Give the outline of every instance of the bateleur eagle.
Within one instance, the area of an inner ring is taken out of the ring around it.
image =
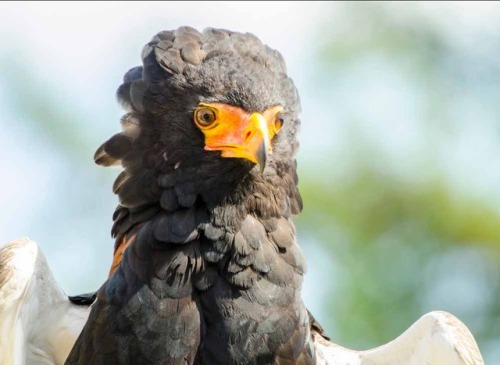
[[[69,350],[62,342],[73,343],[79,328],[84,327],[66,361],[67,365],[158,364],[392,364],[483,364],[475,340],[464,325],[448,313],[433,312],[423,317],[398,339],[383,347],[365,352],[350,351],[331,343],[305,306],[301,297],[301,286],[306,267],[304,257],[297,242],[292,216],[302,210],[295,160],[300,106],[297,90],[288,75],[283,57],[251,35],[215,29],[199,32],[188,26],[176,30],[160,32],[142,50],[143,65],[129,70],[118,90],[118,99],[127,110],[121,121],[123,131],[110,138],[96,152],[94,161],[103,166],[119,165],[123,167],[112,189],[119,197],[112,232],[116,240],[113,262],[108,279],[95,295],[74,297],[70,301],[58,290],[57,302],[65,314],[58,316],[65,323],[72,323],[72,331],[54,330],[61,335],[47,345],[43,340],[33,345],[33,338],[49,338],[49,331],[43,327],[30,325],[19,313],[31,310],[32,316],[52,314],[54,305],[42,300],[50,288],[58,288],[44,260],[39,265],[33,257],[44,257],[32,241],[24,240],[4,247],[0,271],[0,294],[10,293],[13,299],[0,304],[0,311],[13,327],[23,329],[9,346],[12,356],[24,363],[41,363],[24,354],[29,351],[44,354],[44,364],[61,364]],[[24,265],[29,267],[22,279],[14,280],[12,273]],[[29,276],[48,275],[44,282],[31,281]],[[15,259],[29,257],[28,265]],[[33,293],[27,300],[25,292]]]
[[[123,132],[112,137],[99,148],[95,156],[96,163],[107,166],[121,163],[124,169],[115,181],[114,188],[120,201],[114,216],[113,233],[116,237],[115,258],[111,276],[98,292],[88,320],[68,359],[66,364],[253,364],[286,363],[312,364],[316,361],[310,330],[309,316],[300,294],[305,265],[303,254],[295,238],[295,229],[291,217],[303,208],[297,185],[296,160],[299,100],[295,86],[287,74],[284,60],[278,52],[264,45],[254,35],[211,29],[201,32],[183,26],[177,30],[158,33],[142,51],[143,65],[127,72],[118,91],[118,99],[130,111],[122,119]]]

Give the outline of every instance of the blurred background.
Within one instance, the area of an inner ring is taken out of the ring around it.
[[[0,175],[0,244],[25,235],[39,242],[58,280],[69,294],[96,290],[106,278],[112,256],[111,219],[117,200],[110,190],[119,170],[101,168],[93,164],[93,153],[101,143],[119,130],[120,107],[113,96],[125,71],[139,64],[141,47],[160,30],[186,25],[201,29],[211,26],[253,33],[285,56],[289,72],[300,92],[303,106],[299,174],[305,209],[296,222],[309,267],[304,284],[304,300],[335,342],[358,350],[379,345],[397,336],[424,313],[437,309],[448,310],[464,321],[475,335],[488,365],[500,363],[500,68],[500,3],[280,3],[270,2],[248,3],[0,3]]]

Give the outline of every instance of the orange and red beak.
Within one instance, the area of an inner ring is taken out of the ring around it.
[[[194,113],[195,122],[205,136],[205,150],[212,151],[221,151],[221,157],[232,158],[243,158],[259,165],[262,172],[269,155],[272,151],[271,141],[278,132],[281,127],[282,120],[280,114],[284,109],[280,106],[275,106],[268,109],[261,113],[256,112],[250,113],[238,107],[226,104],[218,103],[201,103]]]

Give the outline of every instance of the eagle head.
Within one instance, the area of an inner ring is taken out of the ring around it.
[[[288,216],[301,210],[302,204],[297,184],[295,153],[298,146],[296,136],[299,124],[300,103],[297,91],[291,79],[287,76],[285,63],[280,53],[264,44],[253,35],[209,28],[201,32],[189,27],[182,27],[176,30],[159,32],[142,50],[142,65],[129,70],[117,92],[118,99],[128,112],[122,118],[122,132],[113,136],[98,149],[95,155],[96,163],[107,166],[121,163],[124,169],[115,182],[114,190],[120,197],[120,208],[125,208],[131,213],[144,211],[145,207],[158,206],[167,211],[174,211],[180,207],[188,208],[199,202],[211,210],[221,205],[236,204],[245,206],[246,212],[264,216]]]

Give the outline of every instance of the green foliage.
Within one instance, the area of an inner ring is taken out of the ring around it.
[[[479,194],[471,184],[472,179],[465,173],[456,178],[440,166],[445,162],[460,160],[451,146],[468,139],[467,130],[478,131],[484,140],[495,135],[497,126],[490,121],[500,116],[497,99],[500,88],[499,78],[484,77],[495,74],[498,67],[487,53],[472,55],[459,48],[437,19],[422,11],[418,4],[344,3],[334,8],[320,49],[323,59],[320,84],[334,91],[323,99],[323,105],[336,110],[342,119],[330,122],[340,124],[341,143],[330,156],[315,155],[315,163],[322,167],[319,172],[310,165],[301,168],[301,189],[306,208],[298,220],[299,230],[313,236],[335,260],[332,280],[335,284],[328,297],[323,299],[324,313],[318,315],[337,343],[358,348],[380,345],[398,335],[425,312],[436,309],[448,310],[463,320],[476,336],[487,362],[495,363],[496,347],[491,344],[500,342],[500,210],[493,192]],[[370,136],[370,126],[383,117],[362,111],[365,100],[358,99],[355,108],[336,101],[334,97],[345,93],[343,87],[357,82],[363,88],[386,76],[389,83],[395,72],[408,96],[418,101],[413,114],[417,125],[410,157],[397,159],[398,149],[385,149],[392,132],[389,128],[384,136]],[[475,98],[482,99],[481,112],[492,118],[472,119],[465,111]],[[462,162],[456,163],[450,171],[460,171]],[[492,52],[497,53],[491,43],[484,46]],[[483,151],[483,156],[492,157],[489,151]],[[477,161],[487,167],[487,161]],[[474,90],[472,97],[466,90]],[[471,148],[469,154],[478,152]]]

